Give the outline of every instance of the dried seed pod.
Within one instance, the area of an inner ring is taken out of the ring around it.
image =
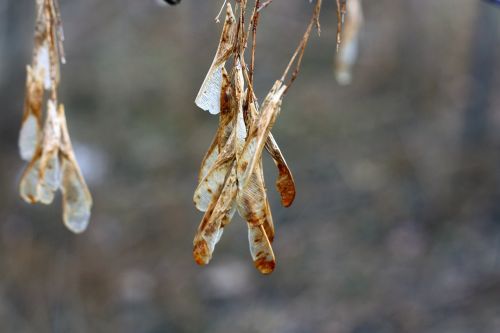
[[[61,128],[61,150],[60,148],[61,158],[62,178],[60,188],[62,193],[63,209],[63,220],[66,227],[75,233],[80,233],[84,231],[88,225],[90,217],[92,204],[92,198],[89,191],[75,157],[68,131],[65,115],[64,106],[60,105],[58,111]]]
[[[248,235],[250,251],[255,267],[263,274],[268,274],[272,273],[275,267],[276,263],[274,253],[271,246],[270,242],[262,225],[258,226],[248,223]]]
[[[201,211],[206,211],[211,203],[217,196],[225,182],[228,175],[232,167],[235,156],[234,153],[234,140],[230,139],[224,151],[218,156],[217,160],[201,181],[195,191],[193,199],[196,207]]]
[[[33,158],[24,171],[20,182],[19,189],[21,197],[27,202],[33,204],[39,201],[38,192],[39,173],[40,159],[41,152],[39,149]]]
[[[222,228],[229,223],[235,210],[233,203],[235,199],[237,190],[235,169],[231,165],[231,171],[224,184],[224,188],[219,193],[216,200],[212,201],[205,214],[201,222],[193,242],[193,255],[196,262],[201,265],[206,264],[210,261],[216,244],[219,240],[222,234]]]
[[[203,110],[208,111],[212,114],[216,114],[220,112],[220,94],[222,86],[222,69],[226,61],[234,51],[237,32],[237,28],[236,19],[232,10],[230,3],[227,3],[226,10],[226,17],[221,36],[217,51],[213,61],[195,100],[195,104]]]
[[[62,25],[57,0],[36,0],[37,14],[34,43],[32,66],[28,66],[27,75],[26,99],[19,141],[20,152],[23,159],[31,160],[23,174],[20,184],[20,195],[26,201],[31,203],[40,202],[48,205],[53,201],[55,193],[60,187],[62,192],[63,204],[63,220],[67,227],[75,233],[80,233],[87,227],[92,203],[91,197],[75,158],[68,132],[63,105],[58,106],[57,95],[57,90],[60,78],[59,65],[64,61]],[[44,126],[42,127],[44,90],[50,90],[50,99],[48,100]]]
[[[282,97],[287,87],[282,82],[277,80],[263,102],[261,115],[257,121],[250,127],[248,137],[244,148],[242,154],[248,160],[248,164],[245,168],[243,176],[239,180],[239,187],[241,191],[247,184],[251,174],[252,174],[258,161],[261,159],[262,151],[269,135],[271,129],[280,110]]]
[[[303,54],[313,26],[319,27],[319,16],[322,0],[317,0],[311,20],[281,79],[276,82],[266,97],[259,114],[253,87],[253,80],[256,30],[259,11],[271,2],[267,1],[261,8],[257,0],[247,31],[245,27],[245,17],[247,2],[237,0],[240,16],[237,22],[228,3],[226,20],[216,56],[195,101],[198,106],[213,113],[221,113],[218,130],[212,143],[202,163],[199,175],[199,183],[194,196],[194,201],[197,208],[205,212],[193,242],[193,257],[198,264],[205,264],[210,261],[216,244],[220,239],[223,229],[231,220],[236,210],[247,222],[250,252],[256,268],[265,275],[273,272],[276,262],[271,244],[275,232],[265,186],[261,157],[264,145],[271,155],[278,169],[279,173],[276,185],[281,197],[282,204],[286,207],[291,205],[295,196],[295,185],[292,175],[278,146],[270,131],[280,110],[282,97],[299,72]],[[228,85],[224,65],[230,55],[234,55],[232,86]],[[252,50],[249,71],[246,66],[244,53],[247,46],[249,36],[252,36]],[[295,62],[295,68],[290,76],[289,85],[283,83]],[[226,118],[225,113],[232,115]],[[245,90],[245,83],[249,84]]]
[[[278,170],[278,177],[276,181],[276,188],[281,198],[281,202],[284,207],[288,207],[292,204],[296,194],[296,191],[293,176],[279,147],[274,138],[271,132],[270,132],[265,145],[266,149],[272,158]],[[254,102],[249,104],[247,114],[249,119],[247,122],[250,128],[254,122],[258,120],[259,113]]]
[[[42,120],[43,84],[41,76],[32,70],[31,66],[27,66],[27,72],[26,93],[22,123],[18,142],[20,154],[22,159],[28,161],[32,159],[35,152],[41,141],[42,136],[41,132]]]
[[[285,159],[272,135],[270,134],[267,141],[265,145],[266,149],[272,157],[275,164],[278,169],[278,177],[275,184],[276,188],[280,195],[281,199],[281,204],[285,207],[290,207],[295,199],[296,192],[295,183],[291,172],[287,164]]]
[[[59,149],[55,150],[52,150],[44,156],[43,154],[40,164],[39,178],[37,188],[38,198],[40,202],[44,204],[48,204],[52,203],[56,191],[59,189],[61,181],[61,169],[60,164]]]
[[[73,158],[64,155],[62,160],[62,180],[60,185],[63,201],[63,220],[66,227],[75,233],[81,233],[87,228],[91,213],[92,199],[78,166]]]
[[[220,151],[222,151],[227,142],[232,131],[232,122],[234,115],[231,104],[231,85],[226,71],[223,67],[223,81],[221,89],[220,98],[221,111],[219,117],[219,126],[212,142],[202,162],[198,178],[199,183],[205,177],[217,159]]]

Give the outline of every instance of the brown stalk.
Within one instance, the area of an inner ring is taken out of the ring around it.
[[[319,35],[320,31],[319,18],[322,4],[322,0],[317,0],[311,19],[303,36],[301,41],[296,49],[281,78],[281,81],[284,82],[289,71],[294,63],[296,62],[295,68],[292,74],[288,84],[286,84],[285,94],[295,80],[300,70],[302,60],[312,29],[315,24]]]

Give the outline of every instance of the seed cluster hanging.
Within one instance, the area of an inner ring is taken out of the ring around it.
[[[282,206],[289,207],[295,198],[295,185],[292,175],[282,154],[273,136],[270,131],[280,111],[282,98],[298,74],[303,54],[313,26],[319,27],[319,14],[322,0],[316,2],[313,16],[301,41],[281,78],[274,83],[261,105],[257,101],[253,87],[253,82],[256,33],[260,10],[271,2],[256,1],[246,30],[245,25],[246,0],[238,0],[235,7],[239,12],[238,20],[235,16],[230,2],[226,6],[226,16],[216,54],[195,101],[196,105],[212,114],[219,114],[219,126],[214,139],[202,162],[197,187],[194,194],[194,204],[204,215],[195,236],[193,253],[195,261],[199,264],[207,264],[211,259],[215,246],[220,239],[224,228],[229,224],[236,211],[247,223],[250,252],[256,268],[263,274],[270,274],[275,268],[275,256],[271,245],[274,238],[274,227],[266,191],[262,166],[262,155],[264,148],[269,152],[278,169],[276,187],[281,197]],[[250,66],[246,65],[244,55],[250,35],[252,39]],[[286,82],[289,71],[295,63],[296,67]],[[230,61],[232,66],[226,66]]]
[[[62,24],[57,0],[36,0],[36,21],[34,39],[34,48],[32,64],[27,66],[26,96],[19,140],[20,156],[29,163],[22,176],[20,184],[20,193],[22,198],[29,203],[38,203],[51,204],[58,189],[62,192],[63,211],[63,221],[70,230],[76,233],[84,232],[89,222],[92,199],[75,158],[67,127],[64,106],[58,102],[57,91],[60,80],[60,62],[64,63],[63,40]],[[46,109],[44,113],[43,107],[46,102]]]

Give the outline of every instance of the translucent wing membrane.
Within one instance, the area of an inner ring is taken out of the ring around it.
[[[280,150],[274,138],[271,133],[270,133],[265,145],[266,149],[272,157],[275,164],[278,170],[278,177],[276,181],[276,188],[279,193],[281,197],[281,202],[284,207],[289,207],[293,202],[295,198],[296,192],[294,180],[291,172],[287,164],[285,159]]]
[[[237,28],[236,19],[233,13],[230,3],[227,3],[226,12],[226,17],[217,51],[213,61],[195,100],[195,104],[203,110],[208,111],[212,114],[218,114],[220,111],[220,96],[223,80],[223,68],[226,61],[230,56],[234,48],[237,34]]]
[[[92,203],[91,196],[81,174],[77,164],[72,158],[65,156],[62,163],[62,176],[61,189],[63,200],[63,220],[66,226],[72,231],[76,233],[82,233],[87,227],[89,222]]]
[[[62,38],[62,27],[58,8],[56,0],[37,0],[37,20],[35,30],[34,47],[32,65],[27,67],[26,97],[22,122],[19,139],[20,156],[29,162],[27,167],[22,176],[20,184],[20,195],[26,202],[48,204],[52,203],[57,190],[61,188],[63,203],[63,221],[70,230],[76,233],[84,231],[88,224],[92,200],[73,153],[65,118],[64,107],[58,104],[57,97],[57,90],[59,82],[59,62],[63,60]],[[49,91],[44,125],[42,129],[44,95],[44,90]]]
[[[36,150],[40,143],[42,135],[41,131],[42,117],[43,89],[43,84],[41,74],[32,70],[31,66],[27,66],[27,70],[26,93],[23,116],[19,138],[19,147],[21,158],[27,161],[31,160]]]
[[[281,202],[284,207],[289,207],[293,202],[296,193],[294,180],[291,172],[281,151],[272,134],[270,132],[265,145],[266,149],[271,156],[278,170],[278,177],[276,181],[276,188],[281,197]],[[254,102],[249,104],[248,112],[249,124],[252,124],[258,120],[259,114]]]
[[[264,226],[256,226],[248,223],[248,236],[250,252],[256,268],[263,274],[268,274],[272,273],[275,267],[276,263],[274,253],[269,240],[263,227]]]
[[[239,182],[239,188],[244,188],[247,184],[250,176],[254,171],[257,161],[260,160],[263,149],[268,136],[281,107],[281,102],[286,86],[280,81],[276,81],[273,87],[264,100],[262,108],[262,112],[258,120],[254,122],[250,128],[246,143],[242,153],[243,156],[248,159],[248,166],[241,172],[245,172]]]

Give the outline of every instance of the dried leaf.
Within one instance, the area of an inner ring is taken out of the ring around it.
[[[203,110],[208,111],[212,114],[218,114],[220,111],[220,96],[223,80],[223,68],[226,61],[232,53],[234,49],[237,33],[237,28],[236,19],[233,13],[230,3],[227,3],[226,10],[226,17],[221,36],[217,51],[212,64],[204,80],[195,100],[195,104]]]

